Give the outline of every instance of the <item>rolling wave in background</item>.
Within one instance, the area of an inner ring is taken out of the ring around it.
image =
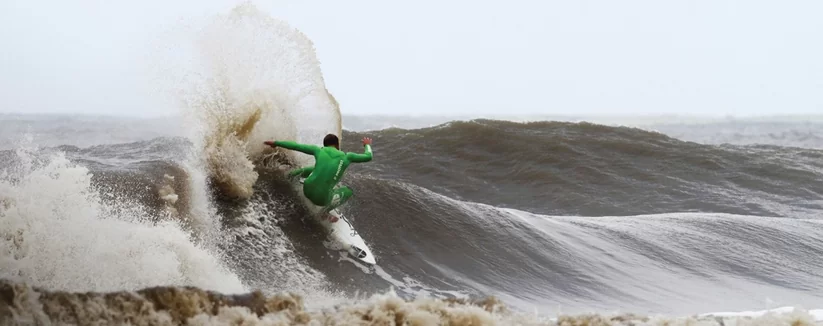
[[[445,122],[406,128],[369,128],[368,117],[345,119],[325,85],[310,41],[301,33],[245,4],[197,29],[182,32],[169,41],[191,54],[182,62],[169,59],[158,71],[183,109],[179,119],[139,121],[108,118],[11,116],[4,118],[0,158],[4,167],[0,185],[0,315],[2,323],[41,321],[58,323],[127,322],[134,324],[225,324],[242,322],[266,324],[601,324],[727,324],[736,320],[731,314],[693,315],[707,312],[759,310],[790,306],[804,309],[823,308],[823,218],[823,151],[815,140],[823,128],[808,123],[778,124],[743,122],[747,137],[729,137],[729,127],[716,124],[657,125],[640,128],[580,122],[538,121],[525,123],[487,119]],[[346,151],[360,151],[359,138],[374,137],[375,161],[353,166],[344,181],[356,195],[343,209],[378,258],[378,266],[366,267],[325,246],[322,230],[308,220],[282,170],[311,163],[309,156],[265,148],[264,139],[289,139],[316,144],[327,132],[341,133]],[[780,309],[751,321],[763,324],[814,324],[823,319],[823,311]],[[806,136],[780,138],[781,144],[762,141],[776,134]],[[391,126],[409,122],[376,117]]]

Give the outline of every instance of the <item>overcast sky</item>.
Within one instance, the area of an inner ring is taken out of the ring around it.
[[[255,1],[258,6],[306,33],[315,43],[328,88],[339,100],[344,113],[406,114],[415,111],[431,114],[499,113],[576,114],[658,114],[677,113],[749,115],[823,112],[823,1],[724,1],[720,0],[660,1],[438,1]],[[73,112],[140,115],[156,115],[170,112],[147,92],[147,72],[135,64],[151,41],[164,28],[192,18],[227,12],[239,1],[90,1],[2,0],[0,8],[0,112]]]

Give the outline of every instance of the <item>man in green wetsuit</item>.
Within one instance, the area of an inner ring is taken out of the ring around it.
[[[359,163],[372,161],[371,138],[363,138],[364,154],[340,152],[339,138],[333,134],[329,134],[323,139],[323,148],[313,145],[300,144],[292,141],[266,141],[265,144],[274,147],[282,147],[287,149],[299,151],[306,154],[313,155],[315,159],[315,165],[291,171],[289,176],[295,176],[299,175],[306,178],[303,185],[303,194],[316,205],[324,207],[326,213],[340,206],[353,196],[353,191],[347,187],[335,188],[351,162]]]

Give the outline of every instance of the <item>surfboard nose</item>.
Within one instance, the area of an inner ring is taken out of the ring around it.
[[[349,253],[351,256],[363,262],[371,265],[375,265],[376,261],[371,253],[366,250],[360,248],[356,246],[352,245],[350,248]]]

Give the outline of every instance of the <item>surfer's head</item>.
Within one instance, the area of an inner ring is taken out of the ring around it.
[[[339,150],[339,139],[336,135],[332,134],[327,134],[329,135],[326,135],[323,141],[323,145],[324,147],[333,146]]]

